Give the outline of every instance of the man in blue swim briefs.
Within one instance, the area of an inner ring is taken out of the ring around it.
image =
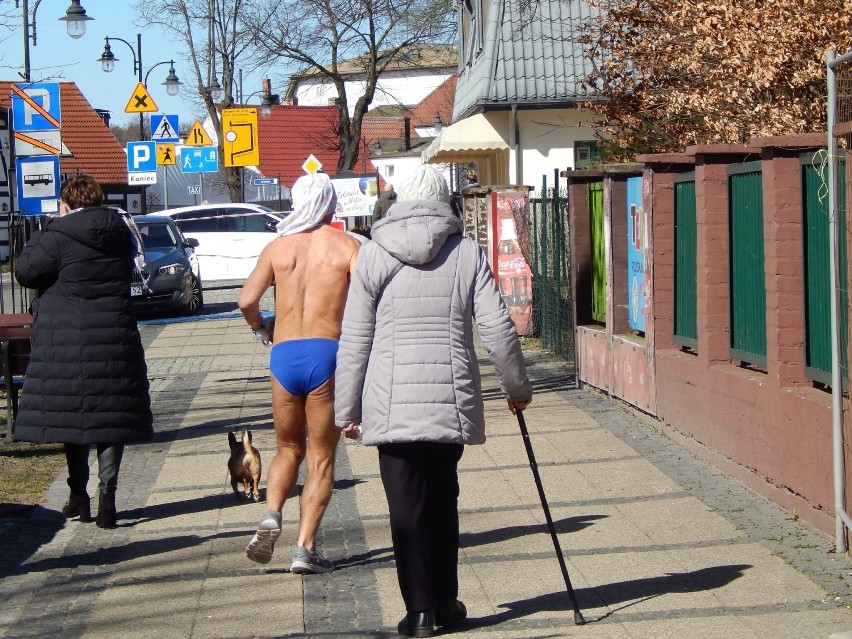
[[[335,457],[340,431],[334,424],[333,408],[336,355],[350,275],[354,270],[360,243],[353,237],[328,225],[336,209],[335,191],[327,175],[319,173],[298,178],[291,191],[294,209],[276,228],[280,236],[267,245],[239,295],[238,305],[250,327],[259,333],[267,330],[261,321],[260,300],[270,286],[275,285],[275,314],[270,361],[273,418],[277,442],[277,452],[268,469],[266,484],[267,510],[246,549],[247,557],[263,565],[271,561],[275,543],[281,534],[281,512],[287,497],[295,486],[302,461],[307,460],[307,473],[301,495],[301,512],[297,543],[292,556],[291,571],[299,574],[331,572],[335,566],[316,549],[316,535],[332,493]]]

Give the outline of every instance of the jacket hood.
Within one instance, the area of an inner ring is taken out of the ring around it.
[[[129,238],[127,225],[112,208],[103,206],[82,208],[59,217],[52,218],[47,226],[47,230],[61,233],[93,249],[106,254],[112,254],[118,247],[125,248]]]
[[[376,223],[371,230],[371,239],[403,263],[414,265],[421,265],[430,262],[438,253],[448,238],[463,231],[462,221],[455,216],[448,204],[434,201],[416,201],[412,202],[397,202],[389,208],[387,216]]]

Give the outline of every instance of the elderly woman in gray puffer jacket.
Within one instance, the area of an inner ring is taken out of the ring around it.
[[[458,599],[458,464],[465,444],[482,444],[485,440],[483,399],[473,335],[474,322],[491,357],[511,411],[525,408],[532,396],[516,330],[502,300],[481,247],[471,239],[462,237],[463,225],[449,207],[449,190],[441,174],[425,165],[397,186],[397,201],[372,229],[372,240],[363,245],[349,290],[344,315],[336,368],[335,421],[351,439],[361,434],[363,444],[378,446],[381,475],[388,503],[398,579],[407,614],[398,625],[400,635],[429,638],[437,626],[454,626],[466,619],[466,607]]]

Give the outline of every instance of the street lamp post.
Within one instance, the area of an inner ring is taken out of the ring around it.
[[[37,46],[37,29],[36,16],[41,0],[36,0],[33,6],[32,16],[30,16],[29,5],[29,0],[16,1],[16,8],[22,7],[24,48],[24,72],[22,76],[25,82],[32,82],[29,43],[31,39],[33,46]],[[66,22],[68,35],[76,39],[81,38],[86,33],[86,21],[94,19],[86,15],[86,11],[81,5],[81,0],[71,0],[71,4],[67,10],[65,16],[58,19]]]
[[[170,65],[169,72],[163,85],[166,87],[166,91],[169,96],[177,95],[182,84],[176,76],[173,60],[159,62],[151,66],[143,79],[142,58],[142,45],[141,34],[137,34],[135,49],[130,42],[120,38],[107,36],[103,53],[99,59],[105,72],[109,73],[113,71],[118,60],[111,51],[110,40],[117,40],[128,46],[133,56],[133,72],[137,74],[139,83],[147,88],[147,80],[152,70],[157,67],[166,64]],[[140,140],[145,140],[144,125],[144,114],[139,112],[139,134]]]

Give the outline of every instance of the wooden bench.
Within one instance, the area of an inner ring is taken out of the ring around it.
[[[4,386],[6,393],[7,427],[5,441],[12,441],[14,436],[13,429],[18,407],[18,392],[23,382],[30,356],[33,318],[30,313],[14,313],[10,314],[0,314],[0,365],[2,369]]]

